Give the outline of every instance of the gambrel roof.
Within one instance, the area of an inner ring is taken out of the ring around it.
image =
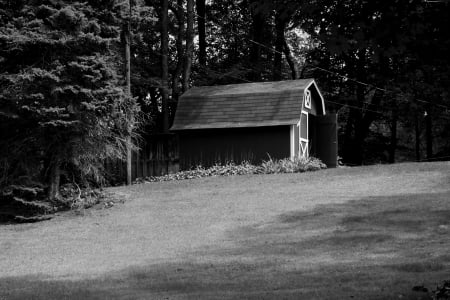
[[[216,86],[194,87],[180,97],[173,125],[170,130],[206,129],[211,128],[229,128],[292,125],[297,123],[301,114],[304,91],[308,89],[313,89],[320,99],[318,105],[320,110],[325,113],[323,98],[314,80],[310,79],[293,80],[273,82],[250,83]]]

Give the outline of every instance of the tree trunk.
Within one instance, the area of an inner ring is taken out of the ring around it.
[[[354,122],[355,126],[354,128],[355,132],[353,143],[351,162],[356,165],[361,165],[363,164],[364,156],[364,142],[365,138],[364,133],[362,122],[363,116],[362,118],[362,114],[359,110],[358,112],[355,112],[355,117],[356,115]]]
[[[184,68],[183,77],[183,92],[187,91],[189,88],[190,77],[192,64],[192,60],[194,47],[193,38],[194,40],[194,0],[187,0],[187,20],[186,41],[185,64]]]
[[[432,120],[431,107],[429,104],[427,107],[425,119],[426,119],[426,150],[427,160],[431,160],[433,156],[433,145],[432,126]]]
[[[381,101],[384,96],[384,92],[376,90],[374,94],[368,107],[371,110],[366,110],[363,116],[361,112],[360,117],[357,121],[355,129],[356,141],[356,149],[359,149],[356,158],[355,163],[359,165],[363,164],[364,160],[364,151],[365,141],[369,133],[371,124],[373,123],[377,116],[375,109],[380,106]],[[361,106],[365,99],[364,91],[364,87],[361,86],[362,95],[358,96],[362,98],[359,102]]]
[[[57,158],[52,161],[50,167],[49,182],[48,197],[50,201],[56,201],[60,199],[61,197],[60,192],[60,188],[61,162],[58,156]]]
[[[275,50],[274,58],[273,73],[273,80],[277,81],[282,79],[282,53],[284,45],[284,36],[285,22],[282,18],[280,13],[278,12],[276,13],[275,22],[275,29],[276,33]]]
[[[123,32],[125,51],[125,66],[126,88],[126,96],[131,98],[131,57],[130,53],[131,35],[130,21],[131,15],[131,3],[132,2],[128,1],[129,10],[129,14],[127,22],[123,25]],[[127,120],[129,124],[128,125],[128,134],[126,144],[127,142],[126,149],[127,153],[126,158],[126,167],[127,185],[131,185],[132,181],[132,140],[131,138],[132,130],[131,126],[132,120]]]
[[[293,80],[299,78],[298,71],[298,67],[294,57],[293,56],[290,49],[285,37],[283,35],[283,50],[287,61],[291,71],[291,76]]]
[[[176,44],[177,54],[177,65],[175,71],[173,75],[172,88],[172,97],[173,101],[177,101],[179,97],[180,93],[180,78],[182,74],[183,70],[184,58],[184,50],[183,46],[184,32],[185,31],[184,24],[184,19],[183,0],[177,0],[177,20],[178,28]]]
[[[366,87],[362,85],[358,85],[356,88],[356,92],[357,106],[361,109],[352,109],[354,113],[349,115],[353,118],[355,134],[354,138],[354,142],[351,149],[346,153],[349,153],[348,159],[354,164],[361,165],[364,160],[364,146],[365,140],[369,132],[369,129],[371,125],[376,118],[377,114],[376,109],[380,104],[384,96],[384,91],[376,89],[367,110],[365,110],[363,116],[363,107],[366,97]],[[365,66],[366,61],[365,50],[361,49],[358,54],[359,57],[357,69],[357,79],[360,81],[366,81]]]
[[[421,131],[420,133],[419,118],[418,114],[416,111],[415,118],[415,147],[416,161],[420,161],[421,160],[420,141]]]
[[[365,87],[357,84],[355,92],[356,102],[358,108],[351,109],[349,117],[353,119],[354,128],[354,134],[350,149],[347,150],[348,156],[346,160],[356,165],[361,165],[363,161],[364,136],[362,107],[365,99]]]
[[[252,25],[251,30],[252,34],[251,43],[250,56],[249,60],[252,65],[253,70],[249,80],[256,81],[261,81],[261,71],[259,71],[260,67],[261,55],[261,44],[263,44],[264,33],[265,23],[265,19],[261,12],[256,11],[251,7],[259,0],[250,1],[250,7],[252,15]]]
[[[163,132],[166,133],[168,132],[168,97],[169,99],[168,90],[168,53],[169,55],[168,46],[169,41],[168,30],[168,0],[161,0],[161,63],[162,73],[161,78],[162,92],[161,90],[162,98],[162,106],[163,128]]]
[[[198,31],[199,45],[199,62],[200,66],[205,67],[206,65],[206,57],[207,59],[206,52],[206,13],[205,0],[196,0],[197,20]]]
[[[376,118],[376,112],[368,111],[366,110],[363,116],[362,111],[362,104],[365,98],[364,93],[364,87],[361,86],[356,89],[358,89],[357,96],[360,100],[358,100],[358,105],[361,109],[355,108],[351,108],[350,111],[345,132],[344,145],[344,161],[356,165],[361,165],[364,160],[364,146],[365,140],[369,132],[369,129],[371,125]],[[369,109],[373,109],[379,106],[384,94],[380,91],[376,91],[372,99]]]
[[[350,108],[350,109],[345,127],[343,142],[343,159],[345,163],[351,163],[352,159],[353,151],[353,143],[354,121],[354,114],[357,113],[354,108]]]
[[[395,108],[394,106],[392,113],[391,133],[389,151],[389,157],[388,159],[389,163],[395,163],[395,156],[397,144],[397,132],[398,114],[398,110],[394,103]]]

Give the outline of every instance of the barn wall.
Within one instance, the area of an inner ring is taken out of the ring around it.
[[[316,115],[323,115],[323,113],[322,102],[319,94],[315,88],[311,88],[310,91],[311,91],[312,99],[311,114]]]
[[[276,126],[272,127],[242,128],[221,129],[191,130],[179,131],[180,169],[188,169],[197,165],[210,166],[216,163],[224,163],[232,161],[239,163],[243,161],[249,161],[253,163],[258,163],[269,158],[268,154],[273,158],[285,158],[290,156],[290,131],[289,126]]]

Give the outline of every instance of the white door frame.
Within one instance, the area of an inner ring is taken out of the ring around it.
[[[295,126],[297,125],[291,125],[290,128],[290,157],[292,161],[295,157],[296,156],[295,151]]]
[[[308,126],[309,120],[309,113],[306,111],[302,110],[301,112],[300,119],[297,125],[299,129],[299,149],[298,158],[303,157],[308,158],[309,156],[309,130]],[[306,138],[303,138],[302,135],[301,121],[303,114],[305,119],[306,117]]]

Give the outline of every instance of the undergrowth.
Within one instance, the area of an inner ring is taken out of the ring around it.
[[[316,158],[311,157],[309,158],[297,158],[292,160],[289,158],[275,160],[271,158],[260,165],[253,165],[248,162],[244,162],[240,164],[236,164],[232,162],[222,165],[217,164],[209,168],[205,168],[202,166],[198,166],[194,169],[161,176],[153,176],[137,179],[134,183],[152,182],[169,181],[191,179],[215,176],[229,176],[238,175],[261,174],[294,173],[319,170],[326,168],[326,165]]]
[[[32,186],[18,185],[12,185],[0,190],[0,224],[34,222],[50,219],[54,213],[61,211],[72,210],[78,211],[95,206],[101,205],[106,208],[113,206],[115,201],[112,196],[107,194],[100,189],[95,189],[87,187],[81,187],[76,184],[71,183],[67,183],[62,185],[60,189],[61,197],[56,201],[48,201],[45,187],[41,185]],[[217,164],[211,167],[207,168],[199,166],[194,169],[190,170],[162,176],[141,178],[135,181],[138,183],[143,182],[151,182],[181,180],[215,176],[226,176],[256,174],[294,173],[318,170],[327,167],[319,159],[313,158],[284,159],[276,160],[271,158],[260,165],[255,165],[245,162],[238,164],[231,162],[224,165]]]
[[[49,201],[44,187],[40,185],[32,186],[16,185],[12,185],[0,190],[0,224],[23,223],[37,222],[45,220],[51,219],[56,212],[71,210],[79,211],[101,204],[106,208],[113,206],[115,199],[103,190],[86,187],[81,188],[76,184],[65,184],[60,187],[61,197],[57,200],[53,201]]]

